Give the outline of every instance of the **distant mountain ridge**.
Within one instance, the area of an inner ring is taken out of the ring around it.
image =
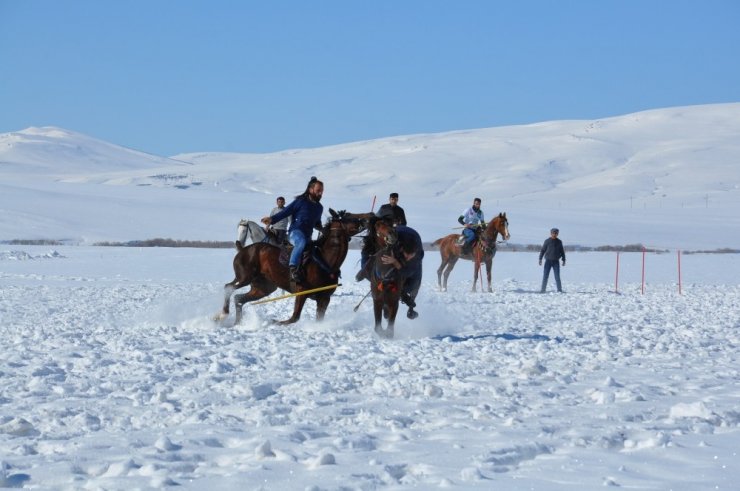
[[[585,237],[581,242],[599,245],[637,243],[645,215],[661,213],[662,235],[670,235],[689,209],[704,213],[704,247],[711,238],[723,235],[710,227],[727,227],[725,216],[740,215],[740,137],[740,102],[659,109],[597,120],[550,121],[536,124],[389,137],[317,148],[293,149],[264,154],[203,152],[164,157],[140,152],[52,126],[0,134],[0,176],[7,189],[0,188],[0,208],[7,212],[0,220],[0,239],[29,238],[49,227],[70,230],[72,235],[107,240],[123,240],[168,237],[179,239],[221,239],[230,232],[237,217],[262,217],[273,206],[276,195],[292,196],[301,193],[312,174],[326,182],[325,206],[362,211],[384,203],[390,191],[398,192],[412,222],[431,236],[453,227],[458,213],[478,195],[488,216],[504,210],[533,230],[542,222],[572,223]],[[85,215],[92,206],[114,220],[106,226]],[[618,238],[611,242],[612,225],[621,221]],[[539,234],[529,230],[522,238],[536,240]],[[136,216],[137,227],[121,225]],[[33,211],[22,201],[34,198]],[[724,241],[717,246],[738,246]],[[710,219],[719,212],[718,224]],[[33,226],[16,225],[14,219]]]
[[[26,171],[62,175],[73,173],[113,172],[126,170],[143,169],[174,165],[186,165],[186,163],[109,143],[77,132],[51,126],[45,127],[32,127],[16,132],[0,134],[0,166],[10,166],[18,172]]]

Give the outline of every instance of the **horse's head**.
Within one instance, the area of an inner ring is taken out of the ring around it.
[[[367,229],[370,217],[374,216],[372,213],[358,214],[351,213],[344,210],[336,211],[330,208],[329,212],[331,216],[330,222],[338,222],[347,233],[350,236],[355,235]]]
[[[373,228],[376,238],[376,242],[380,248],[388,248],[393,246],[397,241],[397,234],[395,228],[390,224],[387,221],[379,219],[375,221]]]
[[[494,241],[497,235],[500,234],[504,240],[509,240],[510,236],[508,225],[508,220],[505,212],[501,213],[489,222],[484,233],[487,241]]]

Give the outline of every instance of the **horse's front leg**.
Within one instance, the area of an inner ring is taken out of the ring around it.
[[[300,318],[304,305],[306,301],[306,295],[300,295],[295,297],[294,310],[292,315],[289,319],[282,321],[278,322],[278,324],[283,325],[291,324],[297,322]]]
[[[476,292],[477,291],[476,287],[480,271],[480,266],[481,268],[480,262],[475,261],[474,266],[474,278],[472,286],[472,292]]]
[[[492,287],[492,259],[488,261],[486,261],[487,283],[488,287],[488,292],[491,293],[493,292]]]
[[[399,308],[399,299],[400,298],[396,297],[392,299],[388,299],[389,314],[387,322],[388,322],[386,336],[388,339],[392,339],[394,336],[394,329],[395,321]]]
[[[378,335],[382,336],[382,319],[383,303],[382,299],[375,298],[373,295],[373,303],[374,325],[374,330]]]
[[[317,305],[317,315],[316,319],[318,323],[323,320],[329,304],[330,303],[331,295],[320,295],[316,301]]]

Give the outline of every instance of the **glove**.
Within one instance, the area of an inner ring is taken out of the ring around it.
[[[542,265],[542,261],[540,258],[539,263],[540,267]]]

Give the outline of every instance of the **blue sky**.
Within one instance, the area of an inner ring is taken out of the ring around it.
[[[56,125],[114,143],[162,155],[201,151],[265,152],[326,145],[390,136],[529,123],[560,119],[594,119],[661,107],[740,101],[740,2],[733,0],[598,0],[498,1],[492,0],[196,1],[0,0],[0,133],[36,126]]]

